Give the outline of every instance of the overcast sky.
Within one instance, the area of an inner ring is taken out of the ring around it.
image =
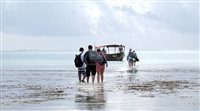
[[[2,21],[2,25],[1,29],[2,35],[2,49],[5,50],[75,50],[82,46],[86,48],[90,44],[94,45],[113,44],[121,44],[125,45],[127,49],[131,48],[137,50],[199,50],[199,0],[194,0],[189,2],[181,0],[174,0],[158,2],[157,1],[151,2],[146,2],[143,0],[133,0],[129,1],[125,0],[120,0],[124,2],[117,2],[113,0],[109,0],[93,2],[85,2],[85,0],[73,2],[74,1],[62,2],[63,0],[56,2],[50,0],[42,2],[32,2],[29,0],[23,0],[30,2],[3,2],[1,7],[2,11],[1,17]],[[13,1],[17,0],[9,0]]]

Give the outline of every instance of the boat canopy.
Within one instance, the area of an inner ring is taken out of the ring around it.
[[[111,44],[113,45],[108,45],[96,46],[96,48],[100,48],[107,47],[107,48],[112,47],[121,47],[125,48],[125,46],[123,45]]]
[[[110,54],[115,54],[120,53],[125,51],[125,46],[123,45],[112,44],[110,45],[105,45],[99,46],[95,46],[95,49],[100,49],[104,51],[105,53]],[[117,49],[118,47],[118,51]]]

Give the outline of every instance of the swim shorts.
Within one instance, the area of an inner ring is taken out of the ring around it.
[[[87,65],[86,70],[86,74],[88,78],[90,76],[90,72],[92,72],[92,75],[95,75],[96,73],[96,65]]]
[[[84,75],[82,76],[86,76],[86,68],[78,68],[78,76],[81,76],[82,73]]]
[[[102,65],[98,63],[96,63],[96,72],[104,72],[105,66],[106,65]]]

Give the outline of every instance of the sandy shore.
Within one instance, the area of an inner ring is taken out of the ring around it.
[[[2,82],[1,87],[2,95],[1,99],[2,110],[46,110],[159,110],[157,111],[164,110],[180,111],[184,110],[199,111],[199,94],[200,86],[199,79],[199,71],[191,73],[191,74],[187,72],[183,73],[176,72],[176,74],[166,72],[162,73],[158,72],[152,72],[132,71],[134,72],[121,71],[111,72],[107,71],[105,74],[105,82],[92,84],[93,83],[77,83],[77,77],[76,72],[72,72],[71,76],[66,75],[64,71],[60,72],[55,72],[58,74],[51,76],[46,76],[45,74],[55,73],[53,72],[43,72],[40,71],[36,72],[29,72],[28,74],[23,72],[11,73],[7,74],[8,77],[14,77],[15,79],[11,78],[6,80]]]

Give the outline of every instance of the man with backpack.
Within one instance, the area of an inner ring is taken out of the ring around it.
[[[78,74],[79,82],[86,82],[84,80],[86,77],[86,66],[84,62],[83,61],[84,55],[83,51],[84,53],[84,48],[80,47],[82,48],[79,49],[80,53],[78,56],[77,54],[74,61],[75,63],[75,65],[78,69]],[[81,81],[82,76],[80,75],[83,75],[83,79]]]
[[[103,60],[102,56],[97,53],[97,52],[92,50],[93,47],[90,45],[88,46],[88,50],[85,54],[84,57],[84,61],[86,64],[87,65],[86,70],[87,79],[87,83],[89,83],[90,72],[91,74],[92,72],[92,83],[94,83],[96,71],[96,63],[98,62],[102,62]]]

